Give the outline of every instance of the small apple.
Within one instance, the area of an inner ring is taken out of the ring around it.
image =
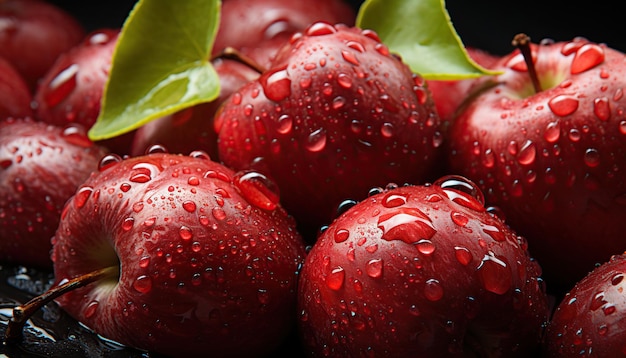
[[[450,130],[448,154],[449,171],[466,176],[478,184],[485,194],[487,203],[499,207],[506,217],[507,223],[528,239],[534,256],[542,263],[544,277],[557,294],[569,289],[599,263],[604,262],[612,255],[626,250],[626,242],[621,238],[626,230],[626,125],[624,89],[626,85],[626,54],[579,37],[570,41],[531,43],[527,37],[521,35],[515,39],[520,41],[521,48],[500,59],[491,67],[504,72],[494,78],[485,77],[482,81],[491,81],[495,84],[475,97],[452,123]]]
[[[42,78],[34,96],[35,115],[38,120],[57,125],[65,125],[69,123],[78,123],[88,129],[92,127],[98,117],[101,107],[101,101],[105,85],[108,78],[114,49],[119,37],[120,29],[114,28],[102,28],[89,33],[84,40],[59,56],[57,60]],[[97,142],[111,151],[123,155],[129,154],[134,132],[130,132],[123,135]]]
[[[0,122],[0,262],[27,265],[34,267],[52,269],[50,254],[52,247],[50,240],[56,231],[63,207],[79,186],[98,166],[99,161],[106,152],[88,139],[84,128],[77,125],[59,127],[25,118],[8,118]]]
[[[32,97],[33,97],[27,84],[22,76],[12,64],[4,58],[0,57],[0,119],[4,119],[8,117],[18,118],[29,117],[33,117],[33,111],[31,107]]]
[[[303,233],[314,233],[335,215],[335,209],[346,197],[357,198],[371,188],[389,182],[407,182],[422,181],[432,173],[442,153],[440,123],[433,101],[422,77],[416,74],[384,45],[374,31],[317,21],[302,32],[294,35],[291,41],[278,52],[273,65],[256,80],[248,83],[223,103],[215,118],[220,161],[238,170],[254,168],[263,172],[278,185],[284,207],[295,217]]]
[[[549,312],[546,293],[539,264],[530,257],[526,241],[485,209],[481,191],[471,182],[459,176],[446,176],[428,185],[391,186],[372,192],[371,196],[351,207],[332,222],[313,245],[304,263],[299,282],[300,333],[309,356],[328,357],[498,357],[528,357],[537,352]]]
[[[79,43],[85,37],[85,30],[80,22],[64,9],[50,2],[38,0],[2,0],[0,4],[0,55],[12,63],[25,80],[31,93],[35,91],[38,82],[54,63],[59,55]]]
[[[544,342],[546,352],[545,357],[626,357],[626,254],[613,255],[610,260],[600,265],[578,282],[564,297],[556,309],[548,326]]]
[[[53,296],[67,313],[102,336],[128,346],[168,356],[258,356],[268,355],[282,343],[296,324],[297,276],[305,255],[304,241],[295,229],[295,221],[281,208],[260,173],[234,171],[209,159],[205,152],[195,152],[185,156],[160,152],[157,145],[149,154],[122,159],[113,154],[103,158],[97,171],[79,187],[64,209],[58,229],[53,239],[54,283],[52,290],[63,288],[61,296]],[[68,290],[66,283],[78,286]],[[13,323],[20,319],[15,313]]]

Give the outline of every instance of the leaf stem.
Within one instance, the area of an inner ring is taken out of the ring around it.
[[[18,342],[22,339],[24,326],[28,320],[34,313],[53,300],[68,292],[96,281],[117,275],[119,272],[119,267],[115,266],[110,266],[90,272],[72,279],[62,284],[49,289],[41,295],[35,297],[26,303],[13,308],[13,317],[9,320],[5,334],[5,343],[9,344]]]

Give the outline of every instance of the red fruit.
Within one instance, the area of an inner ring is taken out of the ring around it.
[[[37,118],[45,122],[57,125],[64,125],[70,123],[78,123],[90,129],[96,121],[101,108],[101,101],[105,85],[109,75],[113,54],[120,30],[106,28],[91,32],[84,41],[62,54],[42,79],[34,97]],[[114,138],[97,142],[112,151],[121,154],[129,154],[133,131],[131,133]]]
[[[186,156],[155,152],[147,155],[120,160],[115,156],[106,157],[98,172],[83,183],[66,207],[54,240],[54,272],[57,284],[99,269],[110,268],[116,274],[62,295],[57,301],[64,310],[100,335],[126,345],[170,356],[262,356],[271,352],[283,341],[295,323],[297,273],[305,255],[303,241],[294,228],[294,222],[278,204],[256,194],[264,187],[249,191],[254,175],[243,176],[209,159],[206,153],[196,152]]]
[[[215,55],[227,47],[235,48],[245,54],[251,55],[260,64],[265,66],[276,50],[286,42],[292,34],[302,31],[312,23],[318,21],[325,21],[333,24],[338,23],[343,23],[350,26],[354,24],[356,17],[353,7],[343,0],[294,1],[290,0],[229,0],[223,2],[218,32],[213,49]],[[259,46],[263,47],[263,51],[257,51]]]
[[[545,340],[546,357],[626,357],[626,279],[626,254],[616,255],[595,269],[575,285],[572,290],[567,293],[557,308],[548,327]]]
[[[568,289],[599,263],[626,249],[626,243],[620,239],[626,230],[626,118],[623,113],[626,98],[622,93],[626,85],[626,55],[603,45],[580,39],[531,46],[533,62],[541,87],[540,91],[535,92],[526,64],[518,49],[492,66],[505,72],[500,76],[485,79],[499,84],[480,94],[453,123],[450,133],[449,163],[451,172],[462,174],[476,182],[485,194],[488,204],[500,207],[510,225],[529,240],[535,257],[542,263],[546,280],[553,286]]]
[[[392,187],[379,191],[345,211],[319,237],[306,258],[299,281],[299,307],[301,336],[311,356],[345,357],[379,356],[384,357],[528,357],[538,349],[543,326],[548,318],[547,300],[539,264],[530,257],[525,239],[515,233],[498,218],[484,209],[481,192],[470,182],[461,177],[449,176],[437,180],[433,185]]]
[[[8,117],[20,118],[33,116],[33,112],[31,107],[32,95],[24,79],[14,66],[4,58],[0,57],[0,119],[4,119]]]
[[[25,80],[31,93],[35,91],[39,79],[46,73],[56,60],[58,56],[77,44],[85,37],[85,31],[77,19],[61,8],[45,1],[33,0],[2,0],[0,4],[0,55],[12,63]]]
[[[392,54],[372,31],[319,22],[294,36],[290,45],[280,50],[273,67],[232,95],[223,105],[215,119],[220,159],[227,165],[237,169],[259,168],[275,181],[280,191],[283,205],[307,231],[316,230],[334,217],[337,205],[347,197],[358,198],[370,188],[388,182],[418,182],[428,178],[437,163],[437,156],[440,152],[440,123],[431,98],[422,78],[414,73],[397,57]]]
[[[66,201],[72,196],[79,185],[95,170],[101,157],[105,154],[104,150],[90,142],[84,130],[78,126],[58,127],[26,119],[10,119],[0,121],[0,261],[46,268],[51,268],[50,251],[52,247],[50,240],[57,228],[62,209]]]
[[[147,123],[136,130],[132,147],[131,155],[141,155],[152,145],[163,145],[172,153],[178,153],[187,154],[195,150],[205,151],[211,158],[218,159],[217,142],[217,134],[214,128],[213,118],[221,103],[231,94],[248,82],[258,77],[259,73],[248,66],[237,61],[219,58],[211,61],[220,79],[220,96],[211,102],[197,105]]]

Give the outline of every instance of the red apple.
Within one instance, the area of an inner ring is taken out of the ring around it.
[[[85,30],[77,19],[60,7],[49,2],[37,0],[2,0],[0,4],[0,55],[13,64],[25,80],[31,93],[35,91],[38,82],[55,62],[58,56],[77,44],[85,37]]]
[[[77,125],[61,127],[21,118],[16,119],[10,118],[0,122],[0,262],[27,265],[48,269],[52,268],[50,253],[52,246],[50,240],[56,231],[64,204],[74,193],[79,185],[97,168],[99,160],[106,153],[103,149],[89,141],[83,128]]]
[[[32,97],[33,97],[27,84],[22,76],[12,64],[4,58],[0,57],[0,119],[4,119],[8,117],[18,118],[29,117],[33,117],[33,111],[31,107]]]
[[[545,338],[545,357],[626,357],[626,279],[626,254],[615,255],[595,269],[582,279],[567,293],[558,306],[549,324]]]
[[[305,254],[304,245],[293,220],[278,204],[257,172],[236,172],[209,159],[205,152],[195,152],[188,156],[156,152],[144,155],[121,160],[115,155],[105,157],[98,171],[82,184],[65,208],[53,242],[55,286],[89,273],[105,270],[108,274],[92,283],[62,294],[56,301],[66,312],[100,335],[129,346],[168,356],[262,356],[270,353],[282,343],[295,324],[297,274]]]
[[[83,41],[61,55],[42,79],[34,95],[35,115],[39,120],[56,125],[64,125],[70,123],[79,123],[88,129],[92,127],[100,113],[102,96],[111,66],[113,53],[120,31],[119,29],[103,28],[90,32]],[[129,133],[110,139],[98,141],[98,144],[105,146],[111,151],[123,155],[129,154],[134,132]]]
[[[436,181],[431,185],[391,187],[379,191],[345,211],[322,233],[308,254],[302,269],[299,284],[299,304],[301,337],[310,356],[324,357],[500,357],[529,357],[538,351],[543,328],[548,318],[547,298],[539,264],[530,257],[526,241],[484,208],[481,193],[474,184],[461,177],[447,176]]]
[[[549,287],[566,290],[583,277],[598,263],[605,262],[612,255],[626,250],[626,242],[621,239],[626,231],[626,120],[624,113],[626,101],[623,91],[626,86],[626,57],[623,53],[600,44],[577,38],[571,41],[529,44],[533,66],[528,67],[522,53],[517,49],[491,66],[505,72],[501,75],[483,80],[498,83],[477,96],[454,121],[450,131],[449,170],[467,177],[476,182],[485,194],[487,203],[499,207],[506,217],[507,223],[528,239],[535,257],[541,262]],[[536,74],[538,89],[533,85],[532,72]]]
[[[373,187],[388,182],[419,182],[434,172],[441,149],[440,121],[423,78],[411,72],[408,66],[389,51],[374,32],[346,26],[317,22],[301,33],[294,35],[291,42],[280,50],[271,68],[233,94],[223,104],[215,119],[219,157],[225,164],[239,170],[253,167],[262,171],[278,185],[284,207],[295,217],[303,232],[312,233],[330,222],[338,204],[346,198],[357,198]]]

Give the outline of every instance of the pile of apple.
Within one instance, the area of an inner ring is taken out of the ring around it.
[[[583,38],[535,43],[521,33],[512,40],[517,47],[501,58],[476,48],[462,48],[467,63],[484,72],[466,77],[429,76],[411,65],[421,60],[395,51],[393,34],[367,26],[382,7],[410,8],[411,1],[366,1],[358,11],[342,0],[292,1],[188,0],[194,11],[208,14],[203,26],[215,26],[216,34],[190,53],[208,44],[207,61],[170,71],[159,87],[128,100],[141,91],[141,79],[163,68],[123,68],[129,45],[170,46],[158,36],[134,37],[122,28],[102,28],[88,34],[75,18],[43,0],[5,0],[0,7],[0,264],[36,267],[54,273],[54,283],[44,294],[15,307],[11,321],[2,321],[3,348],[20,344],[23,326],[34,310],[53,303],[98,335],[137,350],[165,356],[266,357],[296,340],[298,355],[316,357],[507,357],[626,356],[626,78],[624,53]],[[139,10],[167,9],[149,20],[172,28],[178,10],[168,1],[141,0],[132,24],[147,20]],[[140,115],[121,125],[105,121],[104,107],[127,100]],[[210,100],[194,98],[211,80],[215,90]],[[152,110],[151,104],[169,108],[168,113]]]

